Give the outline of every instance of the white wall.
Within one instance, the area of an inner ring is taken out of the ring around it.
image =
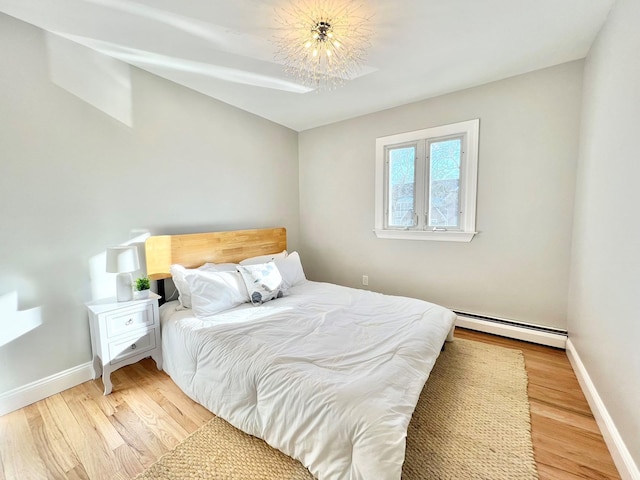
[[[568,324],[570,337],[588,373],[636,464],[640,467],[640,217],[640,157],[638,153],[638,129],[640,125],[640,3],[636,0],[618,0],[590,52],[585,64],[583,112],[576,198],[575,221]]]
[[[40,325],[0,347],[0,393],[89,361],[91,355],[87,315],[82,304],[96,291],[91,275],[90,261],[98,271],[104,269],[100,256],[107,246],[129,240],[138,228],[155,234],[280,226],[287,227],[291,246],[295,247],[298,235],[298,185],[297,136],[295,132],[131,67],[133,127],[128,127],[51,82],[44,32],[0,13],[0,250],[0,332],[16,325]]]
[[[371,290],[420,298],[459,310],[561,328],[565,328],[574,189],[581,99],[582,61],[577,61],[478,87],[303,132],[299,140],[301,238],[306,270],[310,278],[358,287],[363,274],[368,274]],[[411,241],[378,239],[372,232],[374,224],[374,166],[376,137],[456,122],[480,117],[480,141],[477,228],[480,232],[470,243]]]

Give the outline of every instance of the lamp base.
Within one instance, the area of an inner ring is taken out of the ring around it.
[[[131,273],[119,273],[116,278],[117,298],[118,302],[132,301],[133,299],[132,277]]]

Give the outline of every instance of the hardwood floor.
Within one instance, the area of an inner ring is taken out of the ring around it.
[[[184,395],[165,373],[157,371],[152,360],[147,359],[112,373],[114,392],[104,397],[100,380],[85,383],[0,418],[0,480],[29,479],[127,479],[135,476],[214,415]],[[523,350],[528,375],[534,452],[541,480],[602,479],[618,479],[618,474],[564,351],[470,331],[457,329],[457,337]]]
[[[620,479],[619,475],[564,350],[557,349],[480,333],[462,329],[456,329],[456,337],[463,338],[521,350],[525,359],[525,364],[529,380],[528,390],[531,413],[532,433],[534,452],[539,474],[541,480],[588,479]]]

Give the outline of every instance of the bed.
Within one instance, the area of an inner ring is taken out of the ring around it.
[[[317,479],[401,479],[407,428],[419,396],[446,339],[451,340],[455,314],[444,307],[418,300],[306,280],[297,252],[286,253],[286,231],[280,228],[204,234],[151,237],[146,242],[147,272],[150,277],[158,280],[171,277],[182,283],[176,272],[186,268],[191,305],[171,300],[161,307],[163,365],[168,374],[187,395],[242,431],[255,436],[304,464]],[[268,288],[273,300],[251,302],[251,289],[268,286],[270,275],[280,275],[281,291]],[[261,271],[261,287],[253,287],[249,280],[254,271]],[[250,301],[239,302],[236,292],[244,287]]]

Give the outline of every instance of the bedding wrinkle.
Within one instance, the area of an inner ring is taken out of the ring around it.
[[[329,284],[306,281],[290,288],[287,296],[253,307],[241,306],[204,319],[195,317],[191,311],[170,311],[163,319],[163,352],[169,375],[192,398],[239,429],[264,439],[267,443],[301,462],[320,480],[400,480],[407,428],[419,396],[455,318],[450,310],[419,300],[390,296]]]

